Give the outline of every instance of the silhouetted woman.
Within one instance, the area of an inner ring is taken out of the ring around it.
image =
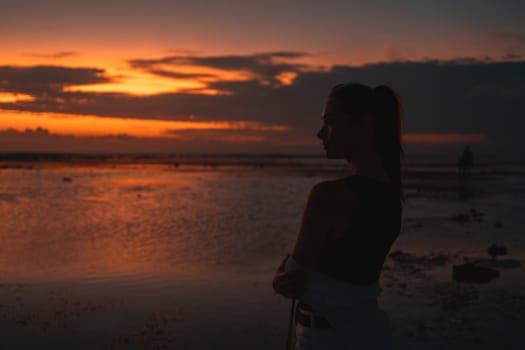
[[[317,135],[323,142],[328,159],[345,159],[350,163],[351,176],[318,183],[310,191],[294,251],[284,259],[274,277],[273,288],[277,293],[294,300],[292,311],[295,321],[295,349],[391,349],[391,344],[388,317],[377,305],[377,299],[381,292],[379,280],[385,259],[400,231],[403,196],[401,181],[401,158],[403,154],[400,127],[400,104],[395,92],[388,86],[369,87],[358,83],[336,85],[330,93],[322,115],[323,125]],[[294,310],[295,299],[300,300]]]

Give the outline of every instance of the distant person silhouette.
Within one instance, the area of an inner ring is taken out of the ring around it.
[[[470,171],[470,170],[473,166],[473,154],[469,145],[467,145],[464,150],[460,158],[459,159],[459,167],[461,174],[465,174]]]
[[[459,158],[458,164],[459,172],[459,192],[460,198],[465,199],[471,198],[473,194],[472,183],[472,179],[471,170],[474,164],[473,157],[473,153],[469,145],[466,146],[462,154]]]
[[[337,84],[330,92],[322,115],[323,125],[316,136],[321,139],[328,159],[346,159],[351,167],[351,176],[319,182],[311,189],[303,215],[300,231],[292,254],[288,254],[275,273],[272,284],[275,292],[287,298],[293,299],[291,317],[295,318],[294,328],[290,324],[287,348],[291,349],[294,338],[296,350],[333,349],[392,349],[388,317],[385,312],[378,308],[377,299],[381,292],[379,279],[386,256],[400,233],[402,204],[405,200],[401,183],[401,158],[403,154],[400,127],[400,105],[394,90],[384,85],[373,88],[357,83]],[[290,336],[293,328],[296,337]],[[299,302],[295,308],[296,298]]]

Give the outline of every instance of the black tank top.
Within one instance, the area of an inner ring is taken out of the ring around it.
[[[341,237],[327,240],[324,253],[320,260],[319,271],[338,279],[354,284],[362,285],[371,284],[379,280],[380,274],[386,257],[393,243],[400,234],[402,208],[398,192],[389,184],[361,175],[355,175],[337,180],[345,182],[345,185],[351,186],[356,195],[356,201],[352,218],[352,228]]]

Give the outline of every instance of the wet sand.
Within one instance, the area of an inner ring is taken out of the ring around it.
[[[39,348],[72,349],[282,349],[286,336],[290,301],[273,293],[268,279],[272,275],[253,277],[239,275],[237,280],[220,277],[216,279],[179,281],[153,280],[148,283],[121,281],[91,283],[67,281],[44,284],[4,283],[0,287],[0,340],[2,349],[34,349]],[[467,257],[458,252],[452,254],[440,252],[424,255],[403,252],[403,259],[399,259],[399,252],[388,259],[381,280],[383,291],[379,304],[389,315],[396,349],[521,349],[525,322],[525,291],[523,267],[502,268],[492,264],[502,275],[488,284],[464,283],[452,280],[452,265],[482,259],[488,267],[493,259],[482,256]]]

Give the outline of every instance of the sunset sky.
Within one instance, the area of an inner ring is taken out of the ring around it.
[[[0,152],[12,151],[174,153],[258,153],[323,154],[320,142],[315,136],[321,124],[321,110],[330,88],[337,83],[355,81],[371,85],[388,84],[399,93],[403,104],[403,139],[409,152],[458,151],[470,142],[474,151],[520,155],[524,147],[525,115],[525,1],[319,1],[315,0],[247,1],[166,1],[56,1],[18,0],[3,2],[0,23],[2,38],[0,57]]]

